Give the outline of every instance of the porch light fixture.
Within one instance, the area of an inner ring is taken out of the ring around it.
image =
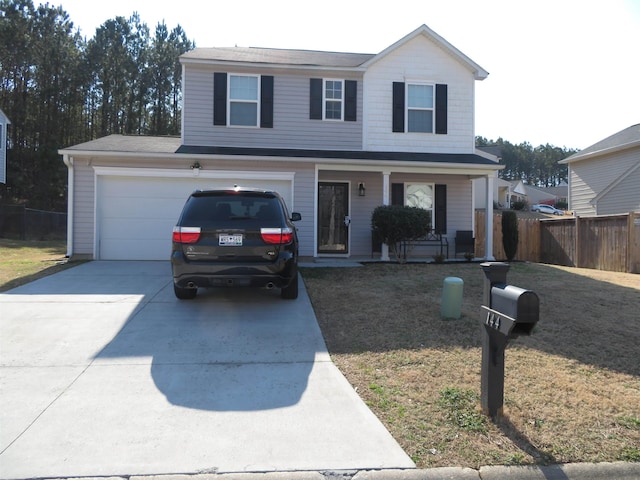
[[[365,184],[362,181],[358,186],[358,192],[359,196],[365,196],[366,192]]]

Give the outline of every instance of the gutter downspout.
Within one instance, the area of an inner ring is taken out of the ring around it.
[[[71,258],[73,254],[73,236],[74,192],[74,172],[73,165],[74,159],[65,153],[63,156],[63,160],[68,169],[68,190],[67,221],[67,252],[66,257]]]

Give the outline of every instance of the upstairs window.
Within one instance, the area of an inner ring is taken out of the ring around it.
[[[433,133],[434,117],[434,103],[435,105],[434,94],[435,90],[434,85],[420,84],[407,84],[407,131],[412,132]]]
[[[448,86],[444,84],[416,83],[392,82],[392,131],[398,133],[415,132],[424,133],[447,134],[448,128]]]
[[[228,99],[229,125],[236,126],[257,127],[259,115],[259,76],[238,75],[230,74],[229,79]]]
[[[342,80],[329,80],[324,80],[323,111],[323,118],[326,120],[342,120],[343,116],[344,93],[343,82]]]
[[[357,121],[357,95],[358,89],[356,80],[325,79],[319,78],[310,78],[310,93],[309,118],[313,120],[329,120],[353,122]]]

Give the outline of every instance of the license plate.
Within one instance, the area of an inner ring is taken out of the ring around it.
[[[219,246],[242,246],[243,242],[243,236],[240,234],[228,235],[220,234],[219,237]]]

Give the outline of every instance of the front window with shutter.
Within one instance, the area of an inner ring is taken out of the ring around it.
[[[236,126],[257,127],[259,115],[259,76],[235,75],[231,74],[229,77],[228,102],[229,108],[228,107],[229,117],[228,124],[232,126]]]
[[[333,80],[325,79],[324,82],[323,118],[327,120],[342,120],[343,116],[344,93],[343,82],[342,80]]]
[[[435,90],[434,85],[422,84],[407,84],[407,118],[406,123],[408,132],[412,132],[433,133],[434,117],[434,107],[435,103],[434,94]]]
[[[432,223],[429,229],[433,229],[434,225],[433,222],[435,217],[434,214],[434,185],[427,183],[407,183],[405,187],[405,205],[407,206],[420,208],[429,211]]]

